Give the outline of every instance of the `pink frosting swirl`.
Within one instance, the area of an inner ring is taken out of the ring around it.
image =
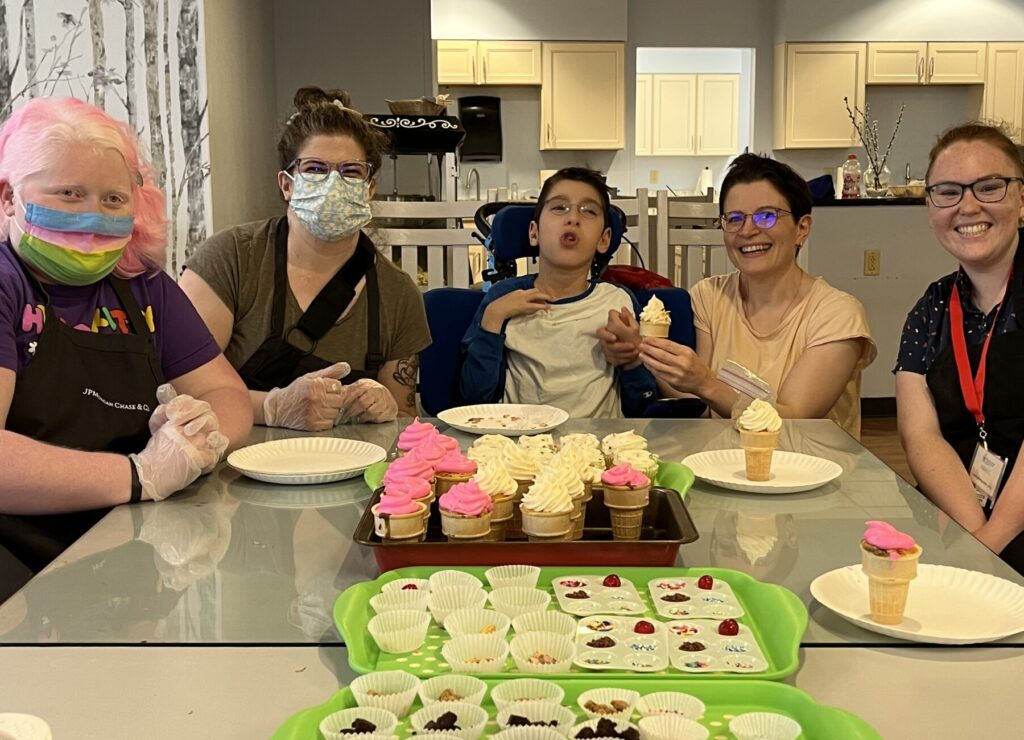
[[[456,449],[447,453],[434,467],[436,473],[475,474],[477,470],[477,464]]]
[[[438,430],[432,423],[420,422],[417,417],[398,435],[397,448],[404,452],[408,452],[425,439],[433,435],[438,434]]]
[[[432,487],[429,481],[420,478],[408,476],[397,476],[392,478],[385,483],[385,495],[395,495],[410,498],[414,500],[419,500],[428,497],[431,493]]]
[[[625,463],[613,467],[607,470],[602,474],[601,479],[604,484],[617,487],[625,487],[633,489],[649,486],[651,482],[647,476],[637,470],[631,464]]]
[[[439,434],[424,440],[404,456],[406,457],[410,456],[419,458],[427,462],[433,467],[443,458],[447,451],[443,445],[438,441]]]
[[[478,516],[493,509],[493,505],[491,497],[479,488],[475,481],[457,484],[439,498],[439,505],[446,510],[465,516]]]
[[[410,497],[396,493],[391,495],[386,491],[381,497],[376,507],[377,513],[381,514],[396,515],[402,515],[411,514],[421,510],[421,505],[413,501]]]
[[[450,436],[439,434],[437,437],[437,442],[447,451],[460,451],[460,446],[457,440]]]
[[[875,548],[892,551],[901,550],[913,550],[916,544],[913,537],[896,529],[886,522],[874,520],[867,522],[867,529],[862,537],[864,541]],[[901,556],[899,552],[891,552],[890,557],[895,560]]]
[[[394,478],[407,477],[420,478],[428,482],[434,479],[433,466],[428,462],[414,455],[406,455],[390,463],[383,478],[385,485]]]

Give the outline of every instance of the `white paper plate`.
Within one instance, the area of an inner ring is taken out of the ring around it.
[[[43,719],[33,715],[13,713],[0,714],[0,738],[15,740],[51,740],[52,734],[50,727]]]
[[[257,444],[237,450],[227,457],[227,463],[240,472],[254,479],[277,484],[304,484],[325,483],[355,477],[371,465],[385,459],[387,453],[382,447],[363,441],[330,437],[299,437]]]
[[[438,414],[439,419],[455,429],[473,434],[500,434],[510,436],[529,435],[547,432],[554,429],[568,419],[568,413],[555,407],[546,405],[512,404],[481,404],[448,409]]]
[[[811,490],[830,482],[842,474],[842,468],[835,462],[821,458],[798,453],[776,450],[773,455],[769,481],[751,481],[746,478],[744,453],[742,449],[722,449],[703,452],[688,456],[681,462],[693,471],[694,475],[702,480],[727,489],[754,493],[771,494],[793,493]]]
[[[878,633],[911,641],[944,644],[968,644],[994,641],[1024,631],[1024,588],[995,576],[953,567],[923,564],[918,566],[918,577],[911,582],[903,621],[897,625],[881,625],[870,619],[868,608],[868,583],[860,565],[852,565],[828,572],[815,579],[810,586],[811,593],[820,603],[852,623]]]

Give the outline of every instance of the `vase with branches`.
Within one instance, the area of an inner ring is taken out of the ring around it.
[[[851,109],[848,98],[844,96],[844,102],[850,120],[864,147],[869,164],[869,170],[865,174],[865,189],[883,194],[888,184],[888,178],[882,174],[887,172],[886,163],[901,124],[906,103],[901,103],[895,126],[883,154],[881,149],[879,131],[879,123],[877,119],[871,121],[869,105],[865,103],[863,111],[855,106]]]

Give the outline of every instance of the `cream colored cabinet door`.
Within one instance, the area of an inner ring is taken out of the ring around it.
[[[478,46],[479,83],[483,84],[496,85],[540,85],[542,81],[541,68],[541,46],[540,42],[516,41],[479,41]]]
[[[437,45],[437,69],[438,85],[468,85],[477,84],[477,41],[449,40],[438,40]]]
[[[697,145],[696,154],[701,155],[732,155],[738,151],[739,104],[739,75],[731,74],[702,75],[697,76]]]
[[[844,105],[844,97],[849,99],[850,106],[863,107],[865,97],[866,43],[779,44],[775,48],[773,148],[846,148],[859,144]]]
[[[986,61],[986,43],[941,42],[943,43],[928,43],[928,61],[926,79],[928,84],[981,84],[985,83]]]
[[[652,121],[651,116],[653,102],[651,93],[653,82],[653,74],[637,74],[636,79],[635,104],[635,129],[634,133],[635,145],[634,155],[652,155],[651,140]]]
[[[652,123],[651,146],[652,154],[666,156],[691,155],[696,153],[696,136],[697,74],[654,74],[652,89]]]
[[[927,42],[887,42],[883,43],[867,43],[867,84],[924,84],[927,69],[928,47]]]
[[[540,149],[596,150],[624,148],[624,43],[543,43]]]
[[[983,116],[986,120],[1001,122],[1011,130],[1011,136],[1017,144],[1024,144],[1024,43],[1017,42],[999,43],[988,43],[986,79],[984,91]]]

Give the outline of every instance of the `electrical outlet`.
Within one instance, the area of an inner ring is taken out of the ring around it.
[[[652,184],[658,184],[659,180],[659,170],[649,170],[649,182]]]
[[[880,276],[880,250],[864,250],[864,276]]]

